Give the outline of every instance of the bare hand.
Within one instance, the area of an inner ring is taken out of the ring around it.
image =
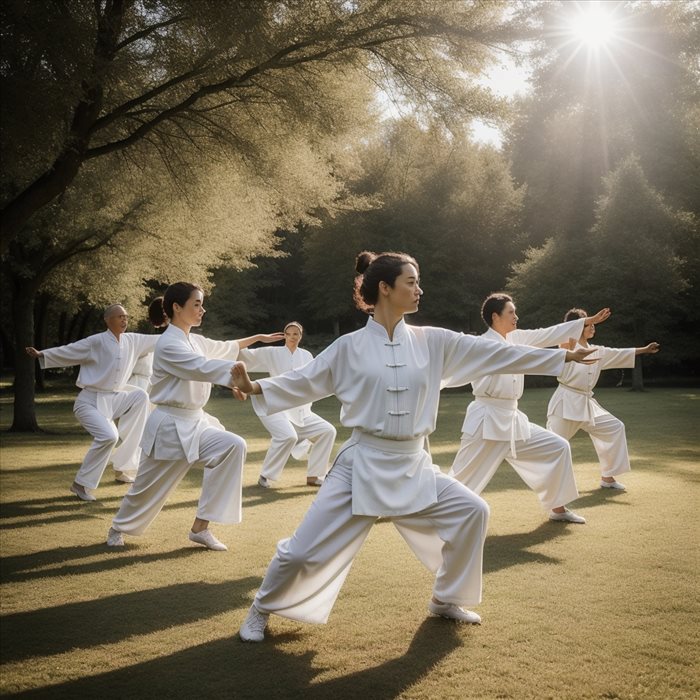
[[[36,358],[35,359],[39,358],[43,356],[42,352],[38,351],[33,347],[27,347],[26,346],[25,351],[30,357]]]
[[[239,398],[235,393],[237,389],[242,394],[248,395],[253,393],[253,386],[245,366],[244,362],[237,362],[231,367],[232,387],[237,398]]]
[[[277,332],[269,334],[258,334],[259,342],[268,343],[276,342],[285,339],[285,336],[283,332]]]
[[[645,354],[656,354],[660,349],[660,345],[656,342],[652,342],[645,346],[644,351]]]
[[[240,401],[244,401],[248,399],[248,395],[236,387],[232,387],[232,394],[234,398]]]
[[[591,353],[595,352],[595,348],[580,348],[575,351],[566,351],[566,362],[576,362],[584,364],[592,364],[598,361],[597,359],[586,359]]]
[[[597,313],[594,316],[586,318],[585,325],[596,324],[601,323],[608,319],[611,314],[611,310],[607,307],[602,309]]]

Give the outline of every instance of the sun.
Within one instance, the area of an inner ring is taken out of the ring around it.
[[[606,7],[607,3],[592,1],[576,3],[576,8],[567,21],[569,31],[574,39],[591,49],[601,47],[608,43],[615,38],[615,19],[612,13]]]

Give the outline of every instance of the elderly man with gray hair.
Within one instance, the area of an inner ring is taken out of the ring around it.
[[[141,438],[149,410],[148,395],[144,390],[127,384],[135,364],[139,358],[153,351],[159,336],[127,332],[128,314],[121,304],[112,304],[105,309],[104,318],[107,330],[66,345],[39,351],[32,347],[26,348],[27,354],[38,359],[42,368],[63,367],[81,365],[76,384],[81,390],[74,404],[74,415],[92,437],[93,441],[69,490],[83,501],[96,501],[93,491],[97,488],[111,456],[116,480],[132,483],[139,465]],[[121,445],[112,451],[121,437]]]

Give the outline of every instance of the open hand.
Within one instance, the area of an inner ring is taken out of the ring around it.
[[[277,332],[269,334],[258,334],[258,342],[269,343],[275,342],[286,339],[283,332]]]
[[[231,369],[232,384],[231,385],[234,392],[234,396],[240,400],[244,400],[239,396],[243,394],[248,395],[253,393],[253,385],[247,372],[245,364],[242,362],[236,362]]]
[[[588,359],[586,357],[597,350],[594,348],[579,348],[578,350],[566,352],[566,362],[576,362],[584,364],[592,364],[598,361],[598,359]]]
[[[39,358],[43,356],[42,352],[38,351],[33,347],[27,347],[26,346],[25,351],[30,357],[36,358],[34,359]]]
[[[607,307],[605,307],[595,314],[594,316],[586,318],[585,325],[596,324],[602,323],[609,318],[611,314],[611,310]]]

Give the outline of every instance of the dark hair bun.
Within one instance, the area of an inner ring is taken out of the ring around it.
[[[151,302],[148,308],[148,315],[150,321],[154,327],[159,328],[166,324],[168,320],[167,316],[165,313],[163,305],[164,296],[159,296]]]
[[[357,255],[356,260],[356,272],[362,275],[377,256],[376,253],[368,251],[362,251]]]

